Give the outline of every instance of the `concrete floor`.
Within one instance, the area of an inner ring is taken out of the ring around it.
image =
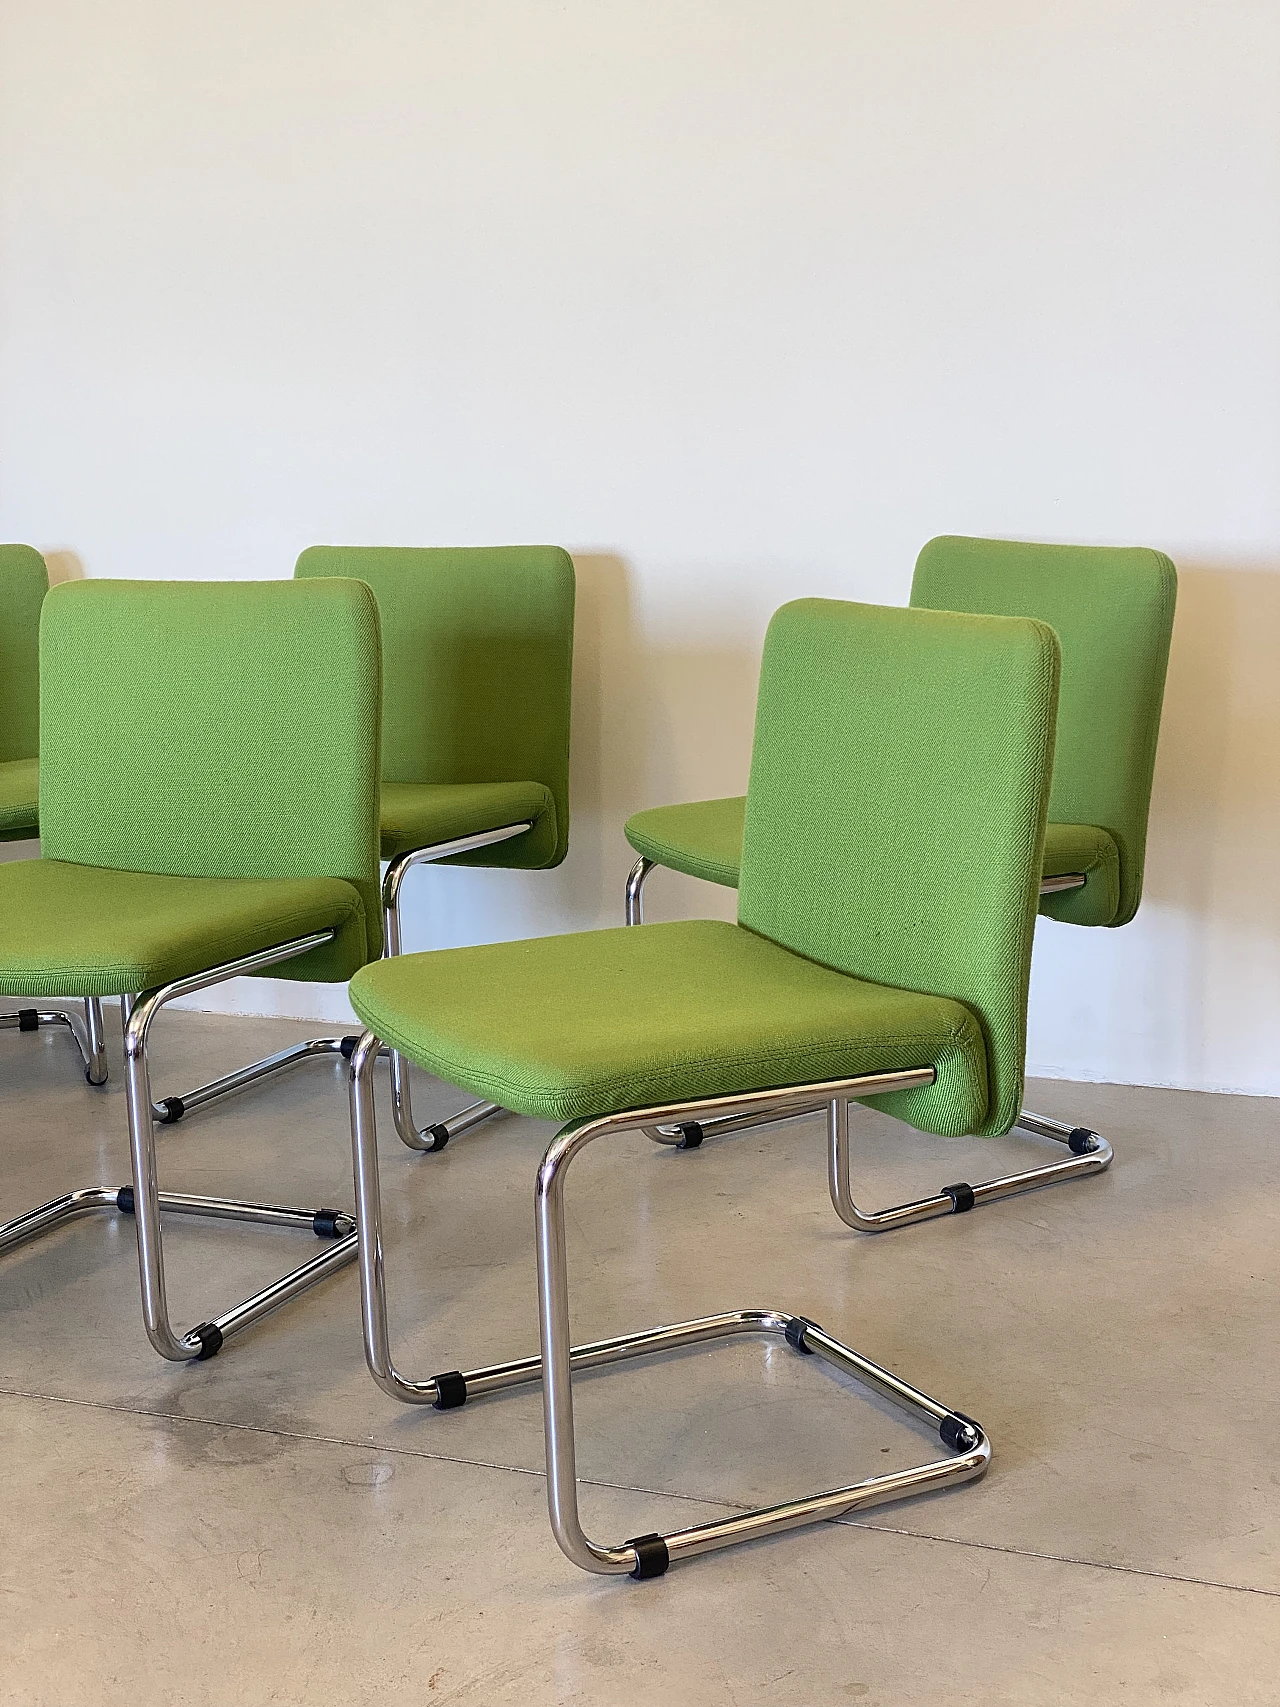
[[[132,1225],[90,1218],[0,1263],[1,1702],[32,1704],[473,1702],[479,1705],[929,1703],[1274,1705],[1280,1698],[1280,1478],[1274,1444],[1280,1413],[1280,1255],[1275,1101],[1042,1082],[1030,1106],[1104,1129],[1118,1154],[1109,1175],[874,1239],[844,1231],[826,1200],[821,1123],[812,1120],[675,1154],[629,1138],[588,1151],[569,1186],[576,1338],[740,1305],[798,1310],[986,1425],[996,1454],[985,1481],[687,1564],[654,1584],[588,1578],[561,1557],[546,1522],[537,1390],[440,1413],[404,1409],[375,1390],[362,1364],[355,1271],[336,1276],[204,1364],[175,1369],[154,1356],[140,1328]],[[745,1341],[582,1380],[577,1393],[587,1527],[613,1539],[833,1485],[927,1456],[926,1437],[898,1414],[788,1353]],[[401,1368],[418,1375],[534,1350],[531,1182],[549,1127],[504,1116],[433,1157],[410,1156],[382,1119],[389,1262]],[[164,1186],[314,1204],[350,1202],[345,1092],[334,1067],[317,1064],[160,1134]],[[0,1033],[0,1135],[6,1215],[76,1186],[129,1178],[115,1015],[112,1083],[87,1088],[65,1035]],[[299,1258],[306,1236],[178,1224],[165,1237],[175,1315],[184,1324],[214,1313]],[[882,1204],[1040,1152],[1032,1141],[932,1141],[870,1114],[858,1115],[860,1200]],[[156,1029],[154,1088],[165,1095],[307,1031],[290,1023],[167,1014]],[[419,1116],[450,1111],[457,1093],[424,1082]]]

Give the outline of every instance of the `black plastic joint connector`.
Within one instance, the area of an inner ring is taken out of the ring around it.
[[[435,1409],[442,1410],[461,1407],[467,1400],[467,1387],[465,1379],[461,1373],[455,1370],[437,1374],[432,1379],[436,1389],[436,1397],[433,1403]]]
[[[316,1212],[312,1220],[313,1231],[317,1237],[328,1237],[335,1238],[343,1235],[343,1230],[339,1223],[348,1218],[339,1210],[321,1209]]]
[[[628,1540],[625,1545],[634,1548],[636,1555],[636,1565],[629,1574],[635,1580],[646,1580],[662,1576],[669,1569],[670,1555],[665,1539],[659,1534],[653,1533]]]
[[[976,1443],[973,1431],[981,1435],[981,1426],[973,1419],[962,1413],[951,1412],[940,1421],[939,1432],[942,1442],[950,1449],[958,1452],[971,1450]]]
[[[135,1200],[133,1186],[121,1187],[116,1196],[116,1204],[119,1211],[130,1214],[135,1214]]]
[[[340,1041],[340,1053],[344,1059],[350,1060],[359,1041],[358,1035],[344,1035]]]
[[[186,1112],[185,1105],[182,1098],[178,1096],[164,1098],[157,1106],[164,1111],[162,1116],[161,1123],[166,1124],[174,1124],[181,1120]]]
[[[435,1153],[443,1150],[449,1141],[450,1135],[447,1126],[441,1123],[437,1123],[426,1128],[424,1135],[430,1135],[433,1141],[427,1148],[427,1153]]]
[[[39,1028],[39,1012],[35,1009],[18,1010],[18,1028],[20,1032],[36,1032]]]
[[[965,1181],[942,1187],[940,1195],[950,1198],[952,1205],[952,1212],[957,1214],[972,1210],[975,1203],[975,1197],[972,1187]]]
[[[703,1126],[696,1122],[690,1122],[680,1125],[680,1131],[682,1135],[677,1147],[689,1150],[696,1149],[702,1144],[704,1136]]]
[[[1098,1135],[1088,1128],[1076,1127],[1070,1133],[1067,1140],[1067,1146],[1072,1153],[1079,1155],[1092,1153],[1097,1145]]]
[[[806,1330],[816,1328],[817,1324],[801,1316],[793,1316],[788,1321],[784,1330],[784,1336],[788,1344],[799,1353],[811,1355],[813,1350],[805,1341]]]
[[[196,1355],[195,1361],[206,1361],[217,1355],[224,1343],[224,1337],[220,1328],[214,1322],[204,1322],[191,1329],[191,1337],[199,1341],[201,1349]]]

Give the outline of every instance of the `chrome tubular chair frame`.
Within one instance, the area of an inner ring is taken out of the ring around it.
[[[877,1211],[860,1211],[851,1197],[847,1101],[841,1116],[843,1135],[838,1144],[832,1130],[830,1171],[832,1201],[843,1222],[861,1232],[878,1232],[941,1216],[967,1212],[982,1203],[1014,1195],[1071,1178],[1106,1171],[1114,1156],[1105,1137],[1088,1128],[1075,1126],[1023,1110],[1013,1129],[1056,1142],[1071,1151],[1070,1158],[972,1185],[963,1180],[944,1187],[934,1195]],[[815,1101],[808,1109],[762,1117],[751,1113],[646,1127],[646,1135],[655,1142],[682,1149],[698,1148],[704,1138],[793,1118],[796,1112],[816,1113],[821,1105]],[[628,875],[625,898],[627,926],[642,923],[642,888],[655,862],[641,856]],[[1040,893],[1046,895],[1082,887],[1087,879],[1078,873],[1042,878]]]
[[[144,1322],[150,1343],[164,1358],[180,1362],[213,1357],[225,1341],[334,1271],[356,1260],[357,1242],[354,1218],[346,1212],[327,1209],[302,1209],[159,1191],[147,1052],[148,1033],[159,1010],[171,1000],[236,976],[253,972],[301,954],[331,939],[332,932],[320,931],[145,992],[122,1005],[128,1119],[133,1177],[132,1186],[79,1188],[0,1226],[0,1256],[55,1229],[65,1222],[91,1210],[103,1209],[133,1214],[136,1224]],[[320,1254],[224,1313],[180,1334],[171,1324],[165,1282],[161,1227],[162,1212],[302,1229],[333,1242]]]
[[[554,1536],[569,1560],[591,1572],[646,1578],[663,1574],[670,1562],[827,1519],[922,1491],[981,1477],[992,1453],[982,1427],[845,1346],[804,1317],[777,1310],[732,1311],[572,1347],[570,1334],[564,1202],[568,1165],[596,1138],[694,1118],[791,1116],[821,1100],[845,1109],[849,1097],[932,1083],[931,1067],[603,1116],[569,1124],[552,1140],[537,1174],[536,1227],[541,1355],[468,1371],[453,1370],[419,1382],[398,1373],[390,1352],[372,1078],[380,1040],[368,1031],[361,1036],[351,1060],[352,1138],[360,1244],[360,1268],[366,1359],[380,1388],[398,1399],[448,1410],[489,1392],[542,1381],[549,1512]],[[707,1524],[603,1546],[583,1531],[578,1508],[572,1390],[572,1372],[748,1332],[782,1338],[798,1353],[812,1353],[927,1423],[954,1456]]]
[[[311,1038],[178,1096],[165,1097],[153,1105],[153,1119],[164,1124],[173,1124],[190,1112],[311,1059],[349,1058],[357,1040],[356,1035]],[[382,886],[384,955],[389,957],[401,954],[399,898],[405,876],[417,865],[430,863],[505,841],[530,829],[532,823],[525,821],[405,852],[389,862]],[[426,1153],[442,1150],[451,1137],[460,1136],[500,1109],[493,1103],[470,1104],[449,1119],[419,1131],[414,1122],[407,1065],[397,1053],[383,1049],[383,1055],[390,1055],[393,1109],[397,1133],[408,1148]]]
[[[0,1015],[0,1029],[16,1029],[22,1032],[35,1032],[42,1026],[62,1026],[68,1030],[82,1058],[87,1082],[95,1086],[102,1086],[108,1079],[101,1001],[99,997],[84,998],[84,1018],[62,1009],[24,1009]]]

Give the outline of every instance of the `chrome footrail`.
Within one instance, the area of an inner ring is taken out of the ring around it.
[[[799,1112],[817,1096],[839,1099],[931,1083],[932,1067],[614,1115],[569,1124],[553,1140],[538,1171],[535,1200],[541,1354],[465,1371],[453,1369],[416,1381],[397,1371],[390,1352],[372,1078],[379,1040],[365,1032],[352,1058],[352,1142],[360,1241],[362,1305],[367,1362],[378,1385],[396,1398],[445,1410],[505,1388],[542,1381],[550,1525],[568,1559],[590,1572],[646,1578],[662,1575],[673,1561],[846,1514],[857,1509],[982,1476],[991,1457],[991,1447],[980,1425],[851,1349],[803,1316],[780,1310],[736,1310],[571,1346],[563,1189],[568,1169],[578,1154],[597,1138],[689,1116]],[[910,1469],[862,1479],[840,1487],[706,1524],[604,1544],[586,1536],[578,1509],[572,1372],[743,1334],[782,1339],[798,1354],[809,1354],[859,1381],[928,1425],[948,1452]]]

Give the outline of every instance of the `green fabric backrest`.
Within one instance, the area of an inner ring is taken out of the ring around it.
[[[1030,544],[962,537],[939,537],[925,545],[917,561],[911,595],[914,607],[1035,617],[1053,626],[1062,650],[1062,676],[1056,752],[1049,816],[1055,822],[1097,825],[1110,833],[1120,852],[1120,907],[1108,924],[1122,926],[1134,916],[1141,898],[1150,796],[1176,596],[1176,570],[1168,557],[1151,549]],[[1068,922],[1087,922],[1083,892],[1046,898],[1041,910]]]
[[[810,959],[869,981],[955,999],[978,1017],[987,1047],[989,1104],[983,1134],[1008,1131],[1021,1107],[1028,983],[1057,707],[1059,647],[1052,629],[1045,623],[997,616],[970,616],[807,599],[782,607],[766,633],[744,828],[739,895],[739,922]],[[876,1101],[926,1131],[955,1132],[956,1118],[937,1086]]]
[[[24,544],[0,545],[0,762],[37,758],[39,745],[38,730],[39,686],[38,638],[41,606],[48,588],[47,565],[39,552]]]
[[[355,576],[373,587],[381,613],[383,640],[383,778],[403,783],[541,782],[552,792],[556,811],[527,835],[463,858],[458,863],[538,869],[558,865],[567,851],[569,827],[568,771],[575,580],[572,559],[559,547],[403,548],[321,546],[302,552],[295,575]]]
[[[45,600],[40,629],[41,731],[40,810],[42,853],[50,858],[109,868],[187,876],[275,878],[327,876],[349,880],[364,899],[369,958],[381,951],[378,813],[380,658],[378,611],[371,592],[355,581],[167,583],[102,579],[55,586]],[[324,979],[328,962],[323,949],[272,970],[271,976]]]

